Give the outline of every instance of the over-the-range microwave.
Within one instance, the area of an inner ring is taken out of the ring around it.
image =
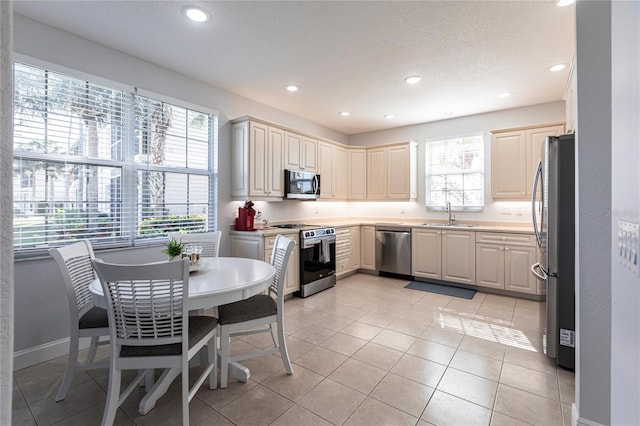
[[[285,170],[285,199],[293,199],[310,200],[317,199],[320,195],[320,175],[315,173],[296,170]]]

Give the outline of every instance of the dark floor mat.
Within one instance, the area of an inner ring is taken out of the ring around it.
[[[406,285],[405,288],[416,290],[429,292],[446,295],[468,299],[473,299],[473,298],[477,290],[456,287],[440,284],[428,282],[416,281],[412,281]]]

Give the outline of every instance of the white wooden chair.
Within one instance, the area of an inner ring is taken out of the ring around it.
[[[286,345],[284,329],[284,285],[287,267],[290,255],[295,245],[294,241],[279,234],[276,238],[271,257],[271,264],[276,267],[276,272],[267,294],[256,295],[247,299],[217,307],[220,327],[220,361],[220,388],[226,388],[228,379],[228,368],[229,362],[234,362],[278,352],[280,353],[285,368],[288,374],[292,374],[293,372]],[[237,355],[232,357],[229,356],[230,344],[230,337],[234,336],[252,334],[270,331],[275,347],[259,351]]]
[[[95,278],[92,262],[94,254],[91,244],[85,240],[59,248],[53,248],[48,251],[59,267],[64,282],[69,306],[70,320],[70,344],[67,365],[55,401],[64,400],[71,385],[76,371],[103,368],[108,368],[108,362],[94,363],[95,354],[99,345],[108,344],[108,341],[99,341],[100,336],[109,336],[109,327],[107,311],[94,305],[89,285]],[[84,363],[78,362],[79,338],[91,337],[88,354]]]
[[[216,389],[216,342],[217,318],[209,316],[189,316],[188,305],[189,263],[187,259],[141,265],[108,264],[94,259],[94,267],[100,279],[108,304],[108,311],[111,328],[111,352],[109,381],[106,404],[102,422],[103,426],[112,424],[118,408],[134,389],[148,374],[143,370],[124,391],[120,394],[121,372],[128,369],[166,369],[162,376],[148,392],[153,392],[156,387],[163,386],[162,378],[169,374],[169,369],[180,369],[182,378],[182,425],[189,425],[189,403],[208,376],[210,389]],[[208,349],[208,361],[207,366],[190,389],[189,386],[189,362],[206,345]]]
[[[190,245],[197,245],[202,247],[202,257],[215,257],[219,256],[219,250],[222,232],[220,231],[215,232],[193,233],[188,234],[177,232],[172,232],[168,234],[170,240],[172,238],[179,242]]]

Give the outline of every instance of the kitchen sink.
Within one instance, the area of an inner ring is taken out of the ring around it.
[[[453,223],[454,224],[443,223],[425,223],[422,225],[429,226],[445,227],[449,227],[456,228],[454,227],[465,228],[470,228],[475,226],[471,224]]]

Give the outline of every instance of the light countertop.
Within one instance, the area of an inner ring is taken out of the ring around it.
[[[339,228],[352,226],[365,225],[373,226],[378,225],[385,225],[402,226],[416,228],[431,228],[455,231],[494,232],[533,234],[533,230],[530,224],[490,222],[461,222],[462,225],[468,224],[474,226],[447,226],[446,222],[430,221],[398,221],[386,219],[336,219],[335,220],[309,221],[310,224],[319,227],[325,226]],[[252,231],[243,231],[229,230],[233,234],[243,234],[252,233],[265,236],[295,234],[299,233],[300,228],[277,228],[273,226],[259,229]],[[305,229],[312,229],[311,226]]]

